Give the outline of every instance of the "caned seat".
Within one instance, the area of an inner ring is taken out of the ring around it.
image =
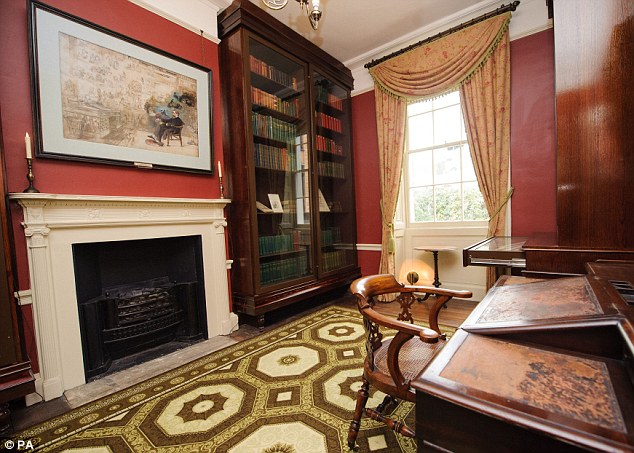
[[[428,286],[406,286],[397,282],[393,275],[381,274],[361,278],[352,283],[350,289],[357,299],[358,308],[363,317],[366,331],[366,355],[361,387],[358,392],[354,416],[349,428],[348,439],[349,448],[354,449],[363,414],[374,420],[385,423],[389,428],[402,435],[410,437],[416,436],[414,430],[402,421],[392,419],[385,415],[387,406],[400,400],[415,402],[415,392],[409,384],[425,367],[446,342],[446,337],[439,329],[438,316],[442,307],[452,298],[468,298],[472,296],[471,292],[445,289]],[[428,319],[419,321],[427,321],[429,328],[416,324],[411,309],[412,304],[423,297],[423,293],[436,296],[427,300],[431,302]],[[376,409],[366,408],[370,387],[385,393],[386,397]],[[384,310],[374,310],[379,305],[392,304],[396,309]],[[390,316],[388,312],[397,314]]]

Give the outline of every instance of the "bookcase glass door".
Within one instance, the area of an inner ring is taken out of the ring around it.
[[[255,209],[257,213],[257,238],[259,245],[259,276],[260,286],[276,285],[312,275],[314,271],[312,243],[312,233],[310,189],[310,164],[308,140],[307,102],[305,80],[306,67],[252,37],[249,40],[249,54],[253,151],[253,166],[255,174]]]
[[[356,225],[355,220],[353,177],[352,177],[349,122],[349,94],[348,90],[315,71],[312,78],[315,109],[315,127],[314,146],[316,155],[319,217],[320,274],[331,273],[343,268],[356,265],[355,250]]]

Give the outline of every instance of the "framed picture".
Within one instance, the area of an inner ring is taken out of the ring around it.
[[[210,70],[37,2],[31,2],[29,18],[30,23],[36,146],[36,156],[136,166],[213,173],[212,118],[212,74]]]

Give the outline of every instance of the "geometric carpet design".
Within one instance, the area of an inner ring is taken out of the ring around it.
[[[213,353],[129,388],[87,404],[16,435],[16,439],[32,439],[37,451],[66,452],[88,451],[110,453],[137,452],[318,453],[347,452],[347,434],[361,380],[365,347],[362,320],[358,311],[339,307],[329,307],[237,344]],[[360,452],[416,452],[416,441],[393,433],[382,424],[363,416],[358,441]],[[414,427],[414,412],[412,403],[401,403],[393,411],[399,419],[406,418]],[[384,394],[374,392],[367,407],[374,407],[382,401]]]

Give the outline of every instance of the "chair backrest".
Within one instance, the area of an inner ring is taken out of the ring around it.
[[[471,291],[452,290],[430,286],[419,286],[405,285],[398,282],[392,274],[375,274],[355,280],[351,285],[350,290],[357,298],[358,308],[362,314],[370,309],[374,312],[373,307],[378,304],[400,303],[400,311],[397,320],[407,322],[415,322],[410,309],[415,300],[427,299],[429,294],[435,297],[429,308],[429,316],[427,320],[431,329],[442,335],[437,321],[440,310],[451,298],[468,298],[472,296]],[[385,321],[382,317],[372,312],[373,317]],[[389,322],[385,327],[394,328]],[[379,321],[378,324],[384,325]]]
[[[393,275],[389,274],[379,274],[358,279],[351,284],[351,292],[356,295],[358,295],[367,300],[369,300],[379,295],[403,292],[412,292],[412,290],[407,289],[404,285],[396,281]]]

